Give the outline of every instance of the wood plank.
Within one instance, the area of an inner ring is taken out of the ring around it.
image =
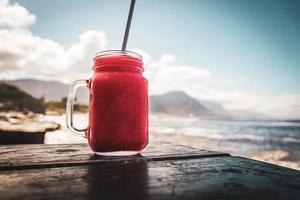
[[[28,169],[39,168],[56,167],[75,166],[86,165],[92,163],[104,162],[118,160],[142,159],[153,160],[160,160],[177,158],[186,159],[197,157],[218,156],[229,156],[229,154],[219,152],[197,149],[189,147],[166,142],[155,141],[149,144],[147,148],[142,152],[142,156],[138,157],[127,157],[111,158],[95,156],[94,155],[87,144],[76,144],[54,145],[18,145],[0,146],[0,170]]]
[[[13,131],[9,131],[1,132],[0,130],[0,145],[20,144],[43,144],[44,142],[45,132],[29,132]]]
[[[30,170],[0,171],[0,194],[1,200],[14,199],[30,200],[41,199],[51,200],[64,199],[180,199],[239,199],[273,200],[282,199],[299,199],[300,195],[300,172],[295,170],[264,163],[244,158],[227,156],[223,157],[217,157],[177,160],[170,160],[151,162],[144,160],[139,160],[108,162],[93,164],[86,166],[53,168]]]

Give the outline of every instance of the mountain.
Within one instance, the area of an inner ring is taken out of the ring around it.
[[[163,113],[176,114],[185,115],[189,114],[198,115],[206,115],[210,116],[215,114],[209,110],[200,103],[195,99],[191,97],[184,92],[180,91],[174,91],[161,95],[156,95],[150,96],[150,108],[151,112],[156,113]]]
[[[8,84],[13,85],[17,87],[27,93],[28,93],[34,97],[39,98],[43,97],[47,100],[49,100],[60,101],[62,98],[67,96],[68,89],[68,85],[65,84],[61,82],[55,81],[47,81],[31,79],[22,79],[20,80],[8,81],[4,81]]]
[[[0,111],[15,111],[26,112],[31,111],[37,113],[45,113],[45,106],[44,104],[43,99],[38,99],[33,97],[25,92],[22,91],[16,87],[2,82],[0,82]]]
[[[63,97],[67,97],[68,91],[68,84],[56,81],[48,81],[32,79],[19,79],[21,80],[5,81],[5,83],[16,86],[20,89],[36,98],[40,98],[42,97],[46,100],[57,101],[61,101]],[[78,92],[77,101],[87,103],[88,94],[86,89],[80,89],[79,87]]]

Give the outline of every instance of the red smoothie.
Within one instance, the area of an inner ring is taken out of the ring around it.
[[[132,155],[137,154],[144,149],[148,142],[148,81],[142,76],[143,68],[143,64],[142,59],[139,55],[132,52],[111,51],[101,52],[94,58],[94,74],[89,83],[90,92],[89,113],[89,126],[86,133],[90,147],[96,154],[105,155]]]

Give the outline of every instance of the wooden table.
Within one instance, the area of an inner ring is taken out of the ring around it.
[[[141,156],[118,158],[97,157],[92,154],[87,144],[47,145],[20,145],[0,146],[0,200],[13,199],[23,200],[48,199],[159,199],[265,199],[285,199],[289,200],[300,199],[300,171],[290,169],[245,158],[230,156],[229,154],[196,149],[184,146],[163,142],[152,142]]]

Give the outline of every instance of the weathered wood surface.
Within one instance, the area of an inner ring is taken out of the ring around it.
[[[17,144],[43,144],[44,142],[45,132],[38,132],[12,131],[1,131],[0,129],[0,145]]]
[[[223,199],[261,199],[265,200],[288,199],[300,199],[300,171],[239,157],[232,157],[227,154],[195,149],[170,143],[156,141],[150,144],[148,148],[144,151],[142,156],[112,158],[94,157],[87,144],[65,145],[14,145],[0,147],[0,200],[17,199],[44,199],[48,200],[65,199]]]
[[[85,165],[93,163],[104,162],[113,160],[136,159],[159,160],[178,158],[186,158],[214,156],[228,156],[229,154],[219,152],[197,149],[181,145],[164,142],[155,141],[155,142],[150,143],[140,156],[112,158],[95,156],[94,155],[87,144],[75,144],[53,145],[18,145],[0,146],[0,170],[27,169],[38,168],[57,167]]]
[[[0,171],[0,194],[2,200],[13,199],[31,200],[38,199],[47,199],[51,200],[64,199],[220,199],[224,200],[229,199],[235,199],[239,200],[244,199],[267,200],[286,199],[288,200],[299,199],[300,195],[300,175],[299,171],[289,169],[243,158],[226,156],[220,157],[158,161],[136,160],[97,163],[86,166],[52,168],[31,170]]]

